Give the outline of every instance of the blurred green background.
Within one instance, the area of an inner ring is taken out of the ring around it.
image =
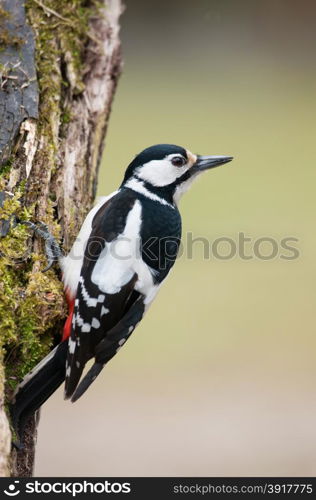
[[[177,143],[201,154],[227,154],[236,157],[232,163],[207,173],[182,200],[183,232],[212,240],[225,236],[237,241],[240,231],[253,239],[270,236],[279,244],[283,237],[297,237],[298,258],[294,260],[274,259],[204,259],[201,244],[194,245],[192,260],[186,254],[181,257],[147,316],[119,355],[110,362],[83,399],[74,405],[63,402],[61,390],[43,407],[35,474],[40,475],[67,476],[244,475],[316,475],[316,433],[315,244],[315,104],[316,4],[311,0],[268,0],[257,2],[244,0],[148,1],[129,1],[121,22],[125,65],[114,103],[100,175],[99,194],[106,194],[117,188],[128,163],[143,148],[159,142]],[[267,244],[261,248],[268,255],[272,248]],[[252,243],[247,243],[247,254],[251,254]],[[220,253],[230,250],[224,244]]]

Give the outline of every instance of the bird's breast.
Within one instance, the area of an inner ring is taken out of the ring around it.
[[[175,261],[179,248],[181,237],[181,218],[178,210],[168,205],[162,205],[161,203],[150,200],[144,200],[142,203],[142,221],[140,234],[141,238],[141,251],[143,261],[154,271],[156,280],[160,282],[165,278]]]

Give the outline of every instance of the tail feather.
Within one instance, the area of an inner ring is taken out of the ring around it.
[[[86,391],[102,370],[104,366],[104,363],[94,363],[93,365],[84,377],[78,386],[73,395],[71,399],[73,403],[79,399]]]
[[[86,361],[84,354],[84,350],[81,351],[81,356],[77,356],[76,361],[74,358],[74,354],[69,352],[67,358],[67,367],[65,385],[64,397],[66,400],[71,398],[80,380]],[[70,342],[75,342],[75,340],[71,339]],[[83,339],[81,341],[83,344]]]
[[[55,391],[62,383],[65,379],[66,362],[68,341],[65,341],[60,344],[29,373],[18,387],[16,391],[14,400],[10,407],[10,412],[13,426],[21,442],[23,442],[23,435],[26,424],[28,420]]]

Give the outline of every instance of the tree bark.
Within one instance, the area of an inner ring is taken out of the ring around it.
[[[51,348],[54,338],[58,338],[66,313],[66,307],[58,268],[42,273],[45,262],[43,245],[26,226],[16,223],[18,219],[44,222],[67,251],[95,197],[97,176],[111,105],[121,68],[119,32],[119,19],[122,9],[121,0],[26,0],[25,6],[21,0],[0,0],[0,38],[3,47],[0,55],[0,275],[0,476],[13,475],[23,477],[32,476],[38,415],[30,420],[27,429],[24,450],[11,452],[10,429],[4,403],[9,401],[18,382]]]

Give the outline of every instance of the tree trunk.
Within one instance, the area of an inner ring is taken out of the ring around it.
[[[112,101],[121,67],[119,32],[119,18],[122,8],[120,0],[26,0],[25,6],[21,0],[0,0],[0,37],[2,48],[0,55],[0,271],[0,476],[13,475],[28,477],[32,475],[38,415],[28,422],[24,450],[11,452],[11,438],[9,425],[4,406],[12,396],[15,386],[23,377],[50,349],[54,341],[59,335],[67,312],[58,268],[42,273],[45,262],[43,243],[37,239],[27,226],[19,224],[17,219],[45,222],[67,252],[95,196],[98,170]]]

